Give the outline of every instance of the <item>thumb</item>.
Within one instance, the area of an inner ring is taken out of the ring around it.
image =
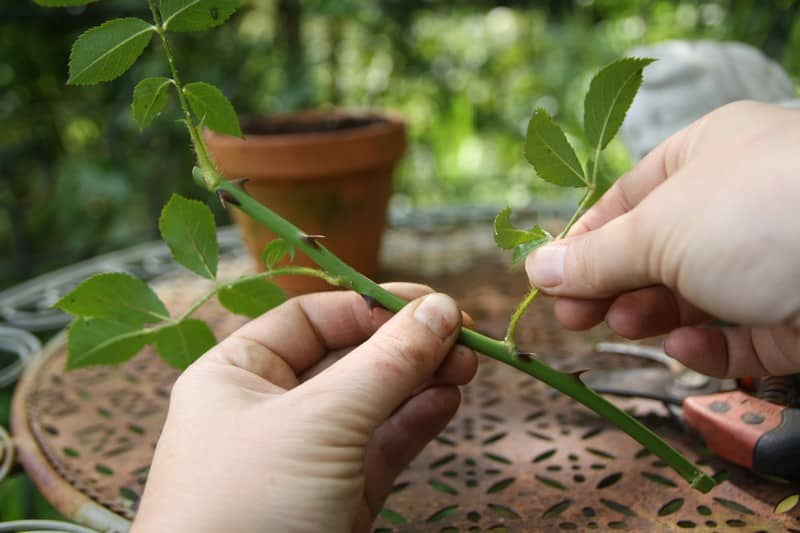
[[[382,422],[415,392],[431,378],[454,344],[459,334],[461,322],[461,314],[454,300],[445,294],[433,293],[422,297],[408,304],[380,328],[371,338],[312,380],[317,392],[336,392],[334,403],[365,416],[373,428]]]
[[[613,296],[621,292],[651,285],[657,282],[647,271],[651,239],[634,219],[634,210],[612,220],[597,229],[558,241],[535,250],[526,260],[526,270],[532,285],[546,294],[576,298],[591,299]]]

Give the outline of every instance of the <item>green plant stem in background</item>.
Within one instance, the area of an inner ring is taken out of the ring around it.
[[[588,407],[602,417],[620,428],[668,464],[695,488],[705,493],[715,485],[713,479],[637,420],[604,398],[585,386],[576,375],[559,371],[535,359],[522,359],[509,349],[505,342],[491,338],[468,328],[462,328],[459,339],[460,343],[544,382]],[[329,274],[341,280],[340,286],[347,287],[372,298],[389,310],[397,313],[407,302],[387,291],[350,267],[314,239],[307,236],[298,228],[252,198],[238,186],[224,180],[219,185],[220,189],[230,194],[244,212],[291,244],[305,253]],[[535,298],[535,289],[531,294],[530,299]]]
[[[156,31],[159,37],[170,68],[173,82],[184,118],[185,123],[195,151],[198,163],[203,173],[206,188],[211,189],[219,182],[220,178],[215,166],[210,158],[207,147],[193,121],[189,105],[185,94],[168,40],[160,16],[153,0],[147,0],[152,15]]]

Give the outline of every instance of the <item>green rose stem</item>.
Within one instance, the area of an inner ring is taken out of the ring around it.
[[[147,0],[168,61],[191,141],[195,150],[201,173],[201,181],[207,190],[214,192],[240,208],[251,217],[283,239],[286,243],[303,252],[325,271],[319,275],[335,285],[354,290],[371,298],[385,308],[393,312],[399,311],[408,302],[387,291],[342,261],[319,242],[248,195],[241,187],[222,178],[214,165],[204,141],[193,121],[164,28],[154,4],[154,0]],[[504,341],[494,339],[463,327],[459,339],[460,343],[501,362],[518,369],[578,401],[624,431],[668,464],[695,488],[705,493],[715,485],[715,481],[672,447],[634,418],[584,385],[576,375],[559,371],[531,357],[522,357]],[[515,328],[525,308],[537,296],[534,289],[526,300],[527,304],[519,309],[513,318]],[[215,289],[189,309],[182,318],[186,318],[215,293]],[[276,270],[259,275],[274,275],[280,271]]]
[[[152,15],[156,32],[159,36],[172,74],[172,83],[176,89],[177,95],[191,141],[196,154],[198,164],[201,169],[206,180],[206,188],[212,188],[220,178],[209,155],[208,150],[199,133],[193,121],[189,105],[179,75],[169,43],[166,36],[166,30],[163,25],[154,0],[147,0]]]
[[[715,485],[713,479],[637,420],[584,385],[576,375],[559,371],[535,359],[522,358],[511,352],[503,341],[493,339],[468,328],[462,328],[459,339],[460,343],[517,369],[549,385],[583,404],[624,431],[668,464],[695,488],[705,493]],[[337,285],[351,289],[370,297],[392,312],[398,311],[408,302],[387,291],[347,265],[317,241],[251,197],[237,185],[224,180],[217,187],[230,195],[241,209],[254,219],[306,254],[317,264],[340,281]]]
[[[538,288],[533,287],[521,302],[513,313],[510,319],[504,341],[508,349],[512,353],[518,353],[515,337],[516,330],[520,320],[528,308],[538,296],[539,292]],[[566,225],[558,235],[555,240],[563,239],[584,211],[590,200],[594,195],[596,190],[595,181],[596,177],[593,175],[590,182],[587,185],[587,190],[577,208]]]

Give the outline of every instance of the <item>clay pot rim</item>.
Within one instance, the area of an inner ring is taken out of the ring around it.
[[[405,129],[405,122],[399,114],[394,112],[364,110],[358,111],[339,109],[315,110],[259,115],[242,115],[242,122],[249,120],[298,121],[328,120],[340,118],[363,119],[375,119],[372,123],[344,129],[313,132],[274,133],[262,134],[249,134],[245,132],[243,139],[218,133],[205,128],[203,132],[206,139],[221,147],[247,146],[277,148],[288,146],[298,147],[305,145],[311,146],[330,143],[355,142],[361,139],[395,134]]]

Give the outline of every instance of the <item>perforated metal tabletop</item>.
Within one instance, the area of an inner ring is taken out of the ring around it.
[[[772,507],[787,495],[799,492],[798,487],[766,481],[713,457],[657,402],[618,400],[711,473],[727,475],[729,479],[705,496],[689,488],[684,481],[626,436],[575,403],[521,373],[490,360],[482,359],[478,377],[464,389],[462,406],[452,423],[401,475],[376,525],[376,531],[525,531],[590,530],[669,531],[687,529],[706,531],[800,531],[799,512],[775,515]],[[65,515],[111,531],[123,531],[134,514],[168,404],[169,390],[178,373],[166,366],[149,349],[121,367],[84,369],[64,374],[64,338],[57,338],[26,372],[15,397],[13,428],[23,465],[46,495]],[[476,321],[479,330],[502,337],[509,314],[527,287],[523,273],[513,273],[495,256],[474,259],[468,269],[419,277],[404,269],[386,270],[382,278],[421,281],[452,294]],[[594,351],[595,343],[610,338],[604,327],[580,335],[559,329],[546,301],[534,305],[520,328],[520,344],[563,369],[618,367],[631,361]],[[189,276],[171,275],[156,286],[171,309],[182,309],[207,289],[205,282]],[[243,322],[211,304],[200,311],[221,339]],[[247,258],[228,259],[222,267],[231,274],[249,269]]]

